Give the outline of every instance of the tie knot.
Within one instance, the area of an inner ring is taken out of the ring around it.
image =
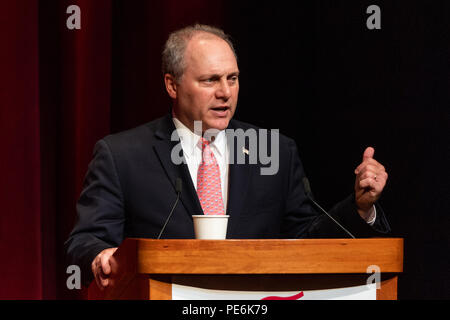
[[[211,141],[209,141],[205,139],[202,137],[200,137],[198,144],[199,146],[202,150],[208,146],[210,145]]]

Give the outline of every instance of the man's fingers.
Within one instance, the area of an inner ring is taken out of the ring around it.
[[[93,272],[96,283],[98,287],[102,290],[106,287],[107,287],[109,282],[108,279],[109,278],[108,273],[111,271],[107,269],[110,267],[107,259],[105,259],[105,255],[101,254],[97,256],[93,263]]]
[[[109,261],[110,255],[106,254],[101,256],[101,271],[102,271],[104,275],[109,275],[111,271],[111,267]]]
[[[360,176],[365,173],[367,172],[371,172],[375,173],[380,171],[377,166],[369,164],[366,165],[362,167],[358,170],[358,174],[356,175]]]
[[[105,278],[101,271],[98,271],[95,277],[96,282],[98,287],[103,290],[103,289],[107,287],[109,282],[108,278]]]
[[[367,166],[371,166],[371,170],[375,170],[376,172],[380,172],[385,171],[385,167],[376,160],[372,158],[369,158],[364,161],[355,169],[354,173],[357,174],[361,173]]]
[[[375,150],[371,147],[367,147],[369,148],[366,148],[363,154],[363,156],[362,163],[354,170],[355,174],[358,174],[365,165],[376,162],[377,163],[373,158]]]
[[[368,177],[372,177],[376,176],[378,178],[383,178],[387,181],[387,174],[383,167],[381,166],[374,166],[368,165],[359,171],[356,177],[357,180],[361,180]]]
[[[374,172],[372,171],[366,171],[358,175],[358,177],[357,177],[360,181],[369,178],[371,178],[375,180],[380,178],[380,176],[376,176],[378,175]]]
[[[99,253],[93,261],[91,266],[94,277],[98,287],[102,290],[109,285],[109,279],[112,272],[112,268],[110,258],[118,248],[108,248]]]
[[[373,158],[375,152],[374,148],[370,147],[367,147],[364,152],[363,155],[363,161],[367,160],[365,159],[369,159]]]
[[[357,178],[361,178],[362,175],[368,172],[371,172],[375,174],[381,174],[379,173],[383,172],[383,168],[379,167],[380,166],[369,164],[367,164],[361,167],[362,168],[357,169],[357,173],[355,169],[355,172],[357,174]]]
[[[360,188],[367,188],[376,189],[377,187],[377,181],[373,178],[365,178],[367,179],[360,180],[359,184]]]
[[[101,283],[103,287],[107,287],[109,282],[110,281],[106,278],[102,278],[101,276],[100,280],[101,278]]]
[[[376,175],[372,175],[366,178],[360,180],[358,184],[361,189],[370,189],[369,191],[377,193],[381,193],[386,183],[387,179],[387,175],[381,174],[380,176]]]
[[[380,196],[386,184],[388,176],[383,165],[382,165],[373,158],[375,150],[371,147],[369,147],[364,151],[362,163],[355,169],[356,178],[355,181],[355,186],[356,200],[358,208],[365,211],[372,206]]]
[[[107,286],[107,282],[105,283],[102,270],[101,262],[101,258],[99,257],[98,257],[94,260],[93,265],[93,270],[94,278],[98,287],[102,290]]]
[[[97,273],[95,276],[95,280],[98,288],[103,289],[103,286],[99,276],[98,275]]]

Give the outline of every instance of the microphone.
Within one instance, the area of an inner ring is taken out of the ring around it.
[[[178,177],[176,180],[175,187],[175,189],[177,193],[177,197],[175,202],[159,234],[157,238],[159,240],[164,231],[173,213],[175,208],[177,205],[179,201],[182,190],[182,179]]]
[[[312,195],[311,189],[308,178],[307,177],[303,177],[303,183],[306,195],[311,202],[324,213],[335,223],[351,237],[354,239],[356,238],[345,228],[329,214],[315,201],[313,200]]]

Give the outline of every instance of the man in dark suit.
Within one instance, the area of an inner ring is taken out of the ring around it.
[[[84,284],[95,278],[100,288],[108,286],[108,275],[111,271],[109,261],[110,257],[126,237],[156,238],[160,231],[177,196],[176,181],[182,179],[181,200],[163,234],[163,238],[194,238],[192,214],[209,214],[198,186],[207,178],[201,175],[204,155],[207,149],[214,162],[217,211],[230,215],[227,238],[294,238],[317,237],[346,237],[345,233],[325,215],[319,213],[306,196],[302,179],[306,176],[294,141],[282,135],[270,136],[265,145],[276,146],[269,153],[277,152],[275,171],[271,174],[262,174],[265,165],[260,162],[253,163],[249,161],[255,150],[250,139],[242,149],[231,144],[227,132],[255,132],[258,145],[266,132],[254,126],[232,119],[237,105],[239,86],[239,71],[233,46],[223,31],[208,26],[198,25],[174,32],[168,39],[163,54],[163,70],[166,89],[173,102],[171,114],[134,129],[105,137],[96,144],[94,154],[77,207],[79,220],[65,244],[69,263],[81,266]],[[338,221],[361,238],[388,232],[389,226],[380,207],[376,203],[386,183],[387,175],[383,166],[373,159],[374,149],[369,147],[364,153],[362,162],[355,171],[355,193],[336,205],[330,212]],[[195,121],[201,121],[202,130],[196,132]],[[236,160],[240,155],[245,159],[244,165]],[[175,160],[177,153],[184,160],[180,163]],[[205,132],[213,132],[212,136],[205,140]]]

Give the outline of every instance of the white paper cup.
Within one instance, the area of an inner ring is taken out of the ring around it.
[[[226,239],[227,227],[229,215],[192,215],[194,224],[194,230],[196,239],[216,239],[214,240]]]

